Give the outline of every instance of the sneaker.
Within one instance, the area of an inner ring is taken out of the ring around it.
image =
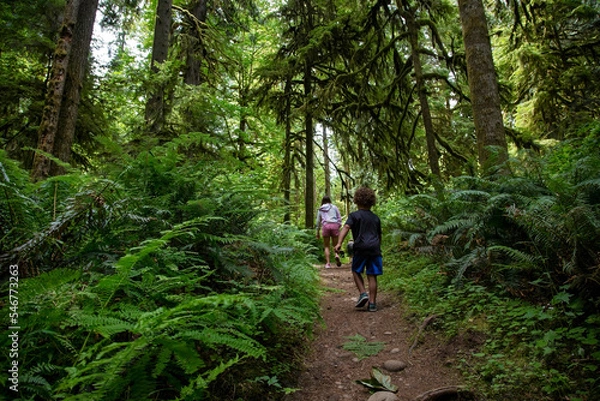
[[[331,268],[331,264],[329,263],[328,262],[325,266],[326,270],[327,269]]]
[[[371,312],[375,312],[377,311],[377,307],[375,303],[369,303],[368,307],[368,311]]]
[[[336,254],[335,257],[336,264],[339,268],[342,265],[341,260],[339,254]]]
[[[359,298],[356,304],[356,308],[364,307],[367,303],[369,298],[367,293],[363,293],[361,294],[360,294]]]

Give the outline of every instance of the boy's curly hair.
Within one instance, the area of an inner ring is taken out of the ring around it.
[[[354,198],[354,202],[357,206],[366,208],[370,208],[376,204],[376,198],[375,191],[367,187],[360,187],[355,191]]]

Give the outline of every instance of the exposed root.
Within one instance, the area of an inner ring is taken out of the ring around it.
[[[413,399],[413,401],[441,401],[446,399],[446,397],[456,397],[462,394],[471,394],[462,386],[451,386],[430,390],[420,395]]]
[[[416,335],[413,343],[409,349],[408,353],[410,356],[413,350],[416,346],[417,345],[423,331],[432,321],[436,319],[436,318],[440,316],[436,314],[430,316],[426,318],[420,326]]]

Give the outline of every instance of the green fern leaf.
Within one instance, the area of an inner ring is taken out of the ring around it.
[[[164,346],[168,348],[173,354],[176,360],[186,374],[191,374],[196,372],[201,368],[205,366],[205,362],[199,357],[193,342],[178,341],[168,340],[164,340]]]
[[[240,357],[235,358],[221,362],[218,367],[211,370],[203,375],[198,375],[191,383],[184,387],[181,391],[181,395],[180,399],[188,399],[188,397],[192,397],[199,389],[201,391],[207,389],[209,384],[215,380],[216,380],[218,376],[232,366],[236,364],[240,361]]]
[[[23,280],[19,288],[20,295],[23,302],[33,301],[39,296],[54,292],[59,292],[64,285],[73,282],[78,279],[81,275],[80,271],[71,269],[61,268],[42,273],[41,275]]]
[[[241,352],[245,355],[255,358],[265,358],[266,352],[263,346],[251,338],[233,329],[208,328],[200,332],[188,332],[182,333],[181,337],[184,339],[194,339],[200,341],[210,347],[214,347],[217,345],[221,345]]]

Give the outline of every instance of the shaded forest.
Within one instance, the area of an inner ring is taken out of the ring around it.
[[[0,281],[3,326],[9,335],[2,336],[2,399],[37,400],[281,400],[294,389],[295,370],[319,318],[318,268],[322,251],[313,234],[318,199],[330,194],[345,215],[353,210],[352,193],[362,185],[376,189],[379,200],[376,210],[384,225],[385,289],[401,296],[418,319],[439,315],[433,328],[449,339],[476,334],[484,339],[477,352],[458,362],[468,384],[481,400],[503,400],[525,393],[530,400],[596,400],[600,391],[600,310],[600,4],[586,0],[368,0],[265,1],[261,0],[5,0],[0,3]]]

